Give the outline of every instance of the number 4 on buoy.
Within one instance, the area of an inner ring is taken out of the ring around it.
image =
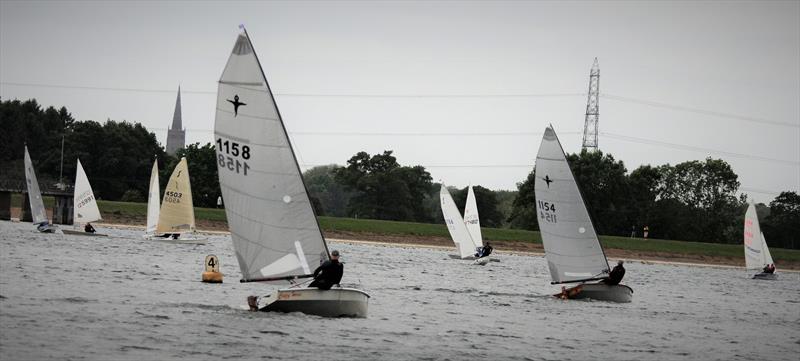
[[[216,255],[207,255],[204,262],[205,266],[205,270],[202,274],[202,281],[208,283],[223,283],[223,275],[219,271],[219,261]]]

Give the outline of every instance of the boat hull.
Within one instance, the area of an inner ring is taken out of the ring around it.
[[[762,273],[764,272],[756,274],[751,278],[755,279],[766,280],[776,280],[778,279],[778,275],[774,273]]]
[[[484,257],[478,258],[473,261],[473,264],[476,265],[485,265],[489,263],[492,259],[488,256],[486,256]]]
[[[88,236],[93,237],[107,237],[107,234],[93,233],[91,233],[83,231],[76,230],[62,229],[63,234],[72,235]]]
[[[267,296],[258,299],[258,310],[265,312],[298,312],[325,317],[344,317],[363,318],[367,317],[369,295],[360,290],[347,288],[333,288],[329,290],[322,290],[315,288],[292,288],[278,290]]]
[[[623,285],[608,285],[600,283],[590,283],[588,284],[583,284],[564,290],[564,292],[554,295],[554,296],[567,299],[589,299],[612,302],[624,303],[628,303],[632,301],[633,291],[630,287]]]
[[[207,244],[208,240],[207,238],[194,237],[190,235],[185,237],[182,234],[178,239],[174,239],[170,237],[166,238],[159,236],[151,234],[146,234],[142,237],[147,240],[159,241],[161,242],[179,244]]]

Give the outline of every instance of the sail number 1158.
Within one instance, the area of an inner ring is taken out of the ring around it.
[[[246,160],[250,160],[250,148],[248,145],[244,145],[225,139],[219,138],[216,140],[218,164],[220,168],[227,168],[228,170],[247,175],[250,168]]]

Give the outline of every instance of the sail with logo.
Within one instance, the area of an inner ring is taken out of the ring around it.
[[[601,283],[586,283],[608,278],[609,270],[608,263],[582,196],[565,156],[561,143],[552,127],[547,126],[536,158],[535,179],[535,189],[537,217],[547,261],[553,284],[572,283],[580,283],[579,286],[563,290],[561,296],[568,298],[589,298],[619,302],[631,302],[633,290],[623,285],[608,285]]]
[[[202,244],[207,242],[206,238],[201,237],[196,234],[196,228],[188,164],[186,158],[182,157],[174,169],[168,181],[158,215],[158,221],[155,232],[157,236],[151,237],[152,239],[169,241],[176,243],[183,243]]]
[[[482,236],[476,197],[472,185],[468,186],[468,192],[464,212],[464,221],[470,234],[474,244],[478,248],[483,247]]]
[[[216,108],[215,137],[220,185],[232,240],[242,275],[242,282],[265,282],[296,284],[300,279],[312,277],[312,271],[324,261],[330,260],[329,253],[310,200],[281,116],[249,37],[242,26],[243,32],[239,34],[219,82]],[[265,311],[295,311],[324,316],[343,316],[366,317],[368,295],[362,291],[348,288],[324,289],[296,287],[278,290],[266,296],[248,298],[251,309]]]
[[[442,182],[440,192],[441,208],[444,220],[448,228],[448,230],[459,252],[459,256],[463,259],[470,258],[474,256],[477,247],[467,226],[462,218],[460,213],[446,186]]]
[[[774,280],[778,278],[775,272],[774,262],[767,246],[763,233],[761,232],[756,209],[753,203],[750,203],[745,215],[743,232],[745,260],[746,268],[750,270],[763,270],[752,277],[756,279],[761,279]]]
[[[56,227],[50,224],[50,222],[47,216],[38,182],[28,150],[27,146],[25,146],[24,161],[27,188],[30,207],[33,224],[37,225],[37,229],[43,233],[52,233],[55,231]]]
[[[79,159],[78,158],[77,163],[73,202],[74,214],[73,222],[76,227],[83,225],[88,225],[82,230],[78,230],[62,229],[64,234],[94,236],[107,236],[104,234],[96,233],[94,229],[88,223],[97,221],[102,219],[97,203],[87,176]]]

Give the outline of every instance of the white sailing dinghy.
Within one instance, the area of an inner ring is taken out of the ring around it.
[[[749,270],[763,270],[752,277],[755,279],[776,280],[778,274],[763,272],[767,265],[774,265],[774,263],[762,232],[761,233],[756,209],[753,203],[750,203],[745,215],[744,226],[744,248],[746,268]]]
[[[461,259],[474,259],[477,247],[481,247],[474,240],[473,236],[469,229],[468,225],[462,217],[452,197],[443,182],[440,189],[441,208],[444,220],[447,226],[449,232],[458,250]],[[484,265],[489,262],[487,256],[479,259],[475,259],[475,264]]]
[[[468,193],[465,206],[464,215],[464,221],[470,234],[477,251],[478,250],[484,247],[477,205],[475,193],[471,184],[468,188]],[[485,256],[477,259],[474,263],[484,265],[490,261],[500,261],[491,258],[489,254]]]
[[[37,229],[43,233],[53,233],[58,228],[52,225],[47,217],[38,182],[33,167],[31,158],[28,151],[27,146],[25,146],[24,162],[27,188],[33,224],[37,225]]]
[[[158,237],[155,232],[157,228],[160,210],[160,196],[159,173],[156,159],[152,167],[148,193],[148,197],[147,216],[145,234],[142,236],[146,239],[151,239]]]
[[[197,236],[190,180],[186,158],[182,157],[172,173],[167,185],[158,215],[158,220],[155,233],[150,239],[159,240],[176,243],[205,244],[208,239]],[[151,172],[151,186],[153,176]]]
[[[539,227],[552,280],[551,284],[581,283],[570,289],[565,289],[558,296],[580,299],[585,298],[617,302],[631,302],[633,291],[630,287],[623,285],[608,285],[601,283],[586,283],[606,279],[610,271],[608,262],[594,228],[583,199],[556,134],[551,126],[546,129],[537,155],[534,184]]]
[[[96,200],[86,174],[79,159],[77,159],[77,165],[73,204],[74,210],[74,217],[73,224],[78,227],[82,224],[98,221],[102,219]],[[87,232],[84,230],[74,229],[76,230],[62,229],[63,234],[75,235],[96,236],[107,236],[107,235],[94,232]]]
[[[243,31],[238,37],[219,81],[215,129],[219,177],[229,227],[243,282],[266,282],[296,285],[293,287],[279,289],[266,296],[248,299],[248,305],[261,311],[300,312],[327,317],[367,317],[369,294],[357,289],[337,287],[327,290],[297,287],[297,279],[311,278],[313,269],[330,258],[328,249],[309,199],[303,178],[277,106],[246,30],[240,26]]]

